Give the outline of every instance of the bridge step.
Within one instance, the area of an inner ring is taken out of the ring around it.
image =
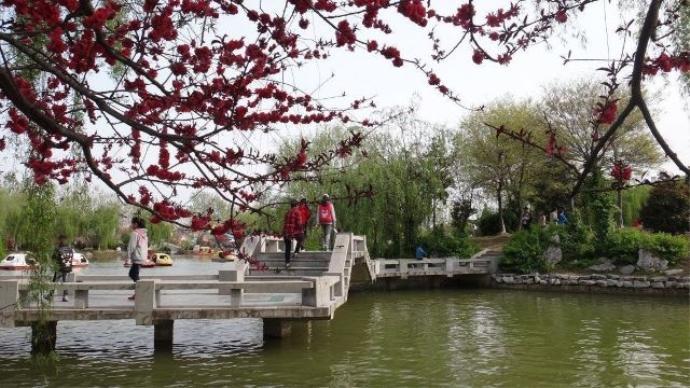
[[[295,257],[290,260],[290,263],[295,266],[302,267],[328,267],[329,261],[327,260],[314,260],[306,259],[299,257]],[[285,258],[281,258],[279,259],[271,259],[265,260],[257,259],[262,263],[266,264],[270,267],[285,264]]]
[[[251,270],[250,275],[253,276],[271,276],[275,275],[298,276],[318,276],[322,275],[329,270],[326,268],[322,268],[318,269],[303,267],[295,267],[291,266],[287,271],[284,266],[277,266],[275,267],[269,267],[269,269],[260,271],[258,270]]]
[[[317,251],[305,251],[298,253],[298,257],[308,258],[314,260],[325,260],[330,261],[331,256],[331,252]],[[272,252],[268,253],[259,253],[255,255],[258,260],[281,259],[285,258],[284,257],[284,252]]]

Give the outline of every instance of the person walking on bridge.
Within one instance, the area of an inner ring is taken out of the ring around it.
[[[306,198],[302,197],[297,207],[300,212],[302,224],[302,233],[301,237],[297,242],[295,250],[297,254],[300,250],[304,250],[304,241],[306,241],[309,222],[311,218],[311,212]]]
[[[129,277],[136,283],[139,279],[140,265],[148,258],[148,236],[144,220],[140,217],[136,216],[132,218],[131,223],[132,232],[128,243],[127,256],[131,264],[129,272]],[[135,293],[127,299],[134,300],[135,298]]]
[[[321,227],[323,235],[322,236],[322,246],[324,251],[330,250],[331,244],[331,235],[335,229],[336,225],[336,216],[333,204],[328,194],[323,194],[322,198],[317,210],[318,216],[318,221]]]
[[[286,268],[290,268],[292,245],[292,240],[295,239],[299,242],[301,240],[303,233],[303,228],[302,213],[297,205],[297,201],[293,199],[290,202],[290,207],[285,216],[283,227],[283,232],[285,256],[285,264]]]

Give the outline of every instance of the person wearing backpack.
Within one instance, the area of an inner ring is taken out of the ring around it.
[[[318,221],[321,227],[322,233],[322,244],[323,250],[327,251],[330,250],[331,244],[331,234],[335,231],[336,221],[336,216],[333,204],[328,194],[323,194],[321,201],[317,209]]]
[[[131,224],[132,232],[128,243],[127,256],[131,264],[129,272],[129,277],[136,283],[139,279],[140,265],[148,258],[148,238],[147,231],[145,228],[145,223],[143,219],[137,216],[132,218]],[[136,293],[128,298],[130,300],[134,300]]]
[[[52,258],[56,265],[53,280],[54,283],[60,282],[65,283],[67,279],[67,274],[72,273],[72,261],[74,254],[74,250],[66,242],[66,236],[61,234],[58,238],[58,244],[53,253]],[[62,299],[63,302],[68,302],[68,291],[64,289]],[[52,298],[54,291],[49,292],[49,298]]]

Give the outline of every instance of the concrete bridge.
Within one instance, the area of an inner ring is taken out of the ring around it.
[[[252,268],[244,261],[229,262],[218,274],[198,275],[144,276],[135,284],[125,276],[71,274],[68,283],[48,284],[59,296],[65,289],[74,296],[72,302],[52,302],[50,308],[42,310],[29,298],[29,280],[25,277],[3,277],[0,281],[0,327],[32,326],[32,351],[37,351],[37,322],[46,322],[51,343],[42,348],[54,349],[57,336],[57,322],[64,320],[109,320],[132,319],[139,325],[154,325],[154,349],[159,352],[172,350],[174,321],[181,319],[215,319],[262,318],[265,338],[280,338],[289,334],[291,322],[300,321],[333,319],[336,310],[346,302],[352,281],[369,286],[374,283],[389,285],[392,280],[405,282],[409,279],[427,279],[451,278],[468,275],[487,275],[494,272],[496,261],[491,252],[485,250],[469,259],[448,258],[416,260],[412,259],[370,259],[365,237],[346,233],[336,235],[333,252],[302,252],[293,257],[289,271],[284,268],[283,239],[256,236],[247,238],[240,249],[263,264],[260,269]],[[126,298],[134,291],[136,296],[132,303]]]
[[[263,318],[264,337],[283,337],[289,333],[291,321],[326,319],[332,319],[337,308],[347,301],[352,267],[356,259],[369,260],[365,238],[347,232],[336,235],[333,252],[302,252],[294,259],[290,270],[285,270],[281,239],[262,237],[248,237],[241,249],[269,267],[264,270],[254,270],[244,261],[228,263],[227,268],[214,275],[144,276],[135,284],[125,276],[74,275],[67,283],[49,284],[59,296],[64,289],[73,294],[73,303],[54,302],[50,308],[43,311],[29,301],[29,282],[26,277],[4,278],[0,282],[0,327],[8,327],[32,325],[32,335],[37,336],[36,324],[41,318],[46,321],[52,342],[48,347],[55,348],[57,322],[63,320],[101,320],[134,319],[137,325],[154,325],[154,349],[169,351],[172,347],[174,321],[180,319],[212,319]],[[127,303],[127,297],[133,290],[136,294],[134,302]]]

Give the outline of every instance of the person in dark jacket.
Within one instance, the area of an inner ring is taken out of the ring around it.
[[[291,200],[290,205],[291,206],[285,216],[283,227],[283,234],[285,249],[285,262],[286,268],[289,268],[291,259],[292,243],[293,239],[300,240],[303,235],[303,228],[302,213],[297,205],[298,204],[296,200]]]
[[[53,278],[54,283],[60,282],[65,283],[67,279],[67,275],[72,272],[72,261],[74,254],[74,250],[67,244],[65,235],[60,235],[58,238],[58,244],[53,253],[52,258],[55,263],[55,270]],[[63,290],[62,302],[68,302],[68,290]],[[53,292],[49,294],[52,299]]]

